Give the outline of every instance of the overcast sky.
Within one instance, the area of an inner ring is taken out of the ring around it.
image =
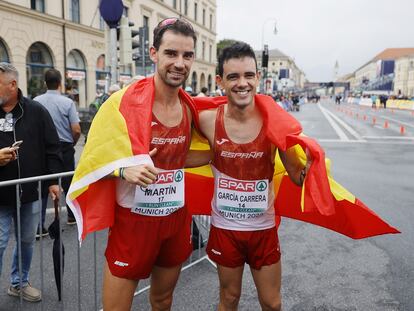
[[[303,70],[310,81],[328,81],[333,79],[335,61],[339,62],[339,76],[349,73],[354,71],[386,48],[397,47],[414,47],[414,0],[217,0],[217,40],[225,38],[241,40],[250,44],[256,49],[262,49],[262,34],[265,42],[271,48],[276,48],[295,59],[296,64]],[[272,19],[277,21],[278,35],[273,34],[274,23]]]

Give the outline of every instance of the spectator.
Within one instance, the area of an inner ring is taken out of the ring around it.
[[[387,96],[385,95],[381,95],[380,98],[380,102],[382,106],[383,104],[383,108],[386,109]]]
[[[80,122],[74,102],[61,94],[61,84],[62,80],[61,73],[55,69],[48,69],[45,74],[45,82],[47,87],[47,91],[44,95],[37,96],[34,100],[42,104],[47,109],[51,116],[58,133],[64,166],[64,171],[73,171],[75,168],[75,161],[74,157],[75,151],[74,147],[79,139],[81,133]],[[42,204],[42,222],[38,230],[38,235],[47,235],[47,231],[44,226],[45,218],[45,213],[47,205],[47,197],[44,197]],[[72,177],[66,177],[62,179],[62,187],[66,195],[72,179]],[[67,208],[68,213],[67,224],[72,225],[77,223],[71,210]]]
[[[376,108],[377,106],[376,107],[377,96],[374,94],[372,94],[371,97],[372,104],[372,108]]]
[[[125,87],[131,84],[139,81],[146,78],[144,77],[146,76],[139,75],[137,75],[133,77],[123,86]]]
[[[203,87],[202,86],[201,91],[197,96],[198,97],[208,97],[207,93],[208,91],[207,87]]]
[[[22,96],[22,92],[18,87],[18,72],[13,66],[7,63],[0,63],[0,124],[4,124],[0,128],[0,181],[10,180],[62,172],[62,165],[58,135],[52,119],[46,109],[36,102]],[[21,274],[19,271],[17,245],[14,249],[11,276],[11,284],[7,291],[9,295],[18,297],[21,293],[24,300],[31,302],[41,301],[41,292],[29,284],[29,272],[32,259],[36,230],[38,226],[40,214],[40,204],[36,201],[38,197],[37,183],[25,183],[20,186],[20,239],[17,243],[21,244]],[[14,227],[17,231],[17,207],[15,186],[0,187],[0,274],[2,267],[2,260],[10,235],[12,219],[14,222]],[[53,200],[59,199],[59,188],[56,182],[50,182],[48,189]],[[8,147],[18,140],[24,141],[19,149]]]
[[[193,93],[193,90],[191,86],[186,86],[185,88],[185,92],[187,92],[191,97]]]
[[[286,111],[291,111],[293,110],[291,101],[284,96],[281,96],[281,100],[282,108]]]
[[[336,94],[335,100],[336,104],[338,104],[339,105],[341,101],[342,97],[338,94],[337,96]]]
[[[104,93],[104,94],[96,98],[89,106],[89,111],[90,119],[92,120],[96,114],[99,109],[106,100],[114,93],[120,90],[121,89],[119,85],[118,84],[114,84],[109,87],[108,93]],[[135,79],[136,77],[132,78]],[[134,82],[133,80],[131,83]]]
[[[214,93],[215,98],[216,97],[221,96],[223,96],[223,92],[218,88],[217,88]]]

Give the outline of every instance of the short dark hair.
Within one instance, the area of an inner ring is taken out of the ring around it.
[[[250,45],[244,42],[239,41],[223,49],[219,57],[218,66],[218,72],[220,77],[223,77],[223,69],[224,63],[230,59],[237,58],[250,57],[254,59],[256,66],[256,72],[257,70],[257,62],[254,50],[253,49]]]
[[[202,93],[207,93],[208,89],[207,87],[202,87],[201,90]]]
[[[48,89],[51,90],[57,90],[60,85],[62,81],[62,77],[60,72],[57,70],[52,68],[52,69],[47,70],[45,74],[45,81]]]
[[[153,45],[156,50],[158,50],[161,44],[162,38],[164,34],[167,30],[170,30],[176,34],[181,34],[185,36],[192,37],[194,41],[194,47],[196,44],[197,38],[194,30],[191,24],[187,21],[185,19],[172,17],[173,18],[168,18],[161,21],[154,30],[153,33],[154,36]]]

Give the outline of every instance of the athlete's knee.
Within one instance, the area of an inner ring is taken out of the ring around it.
[[[280,295],[278,295],[280,296],[267,301],[261,301],[261,306],[263,311],[280,311],[282,305]]]
[[[226,306],[226,308],[233,310],[233,309],[237,309],[237,307],[239,303],[241,293],[239,292],[227,290],[222,290],[221,295],[220,295],[222,303]]]
[[[171,308],[173,300],[173,296],[172,294],[164,295],[158,295],[150,294],[150,301],[152,308],[153,311],[169,311]]]

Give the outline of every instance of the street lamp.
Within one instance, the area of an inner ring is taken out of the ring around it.
[[[261,45],[263,49],[262,56],[262,70],[263,76],[261,82],[261,92],[264,93],[265,91],[265,81],[267,78],[267,69],[268,65],[266,64],[264,64],[264,59],[265,49],[267,53],[267,46],[264,45],[264,32],[266,23],[270,22],[274,22],[273,33],[275,35],[278,33],[276,19],[272,18],[265,20],[262,26],[262,38]]]
[[[262,30],[261,45],[262,49],[264,46],[264,34],[265,26],[268,22],[272,21],[274,24],[273,29],[273,33],[275,36],[278,32],[277,27],[277,23],[276,19],[272,18],[268,18],[270,19],[265,20],[262,26]]]

